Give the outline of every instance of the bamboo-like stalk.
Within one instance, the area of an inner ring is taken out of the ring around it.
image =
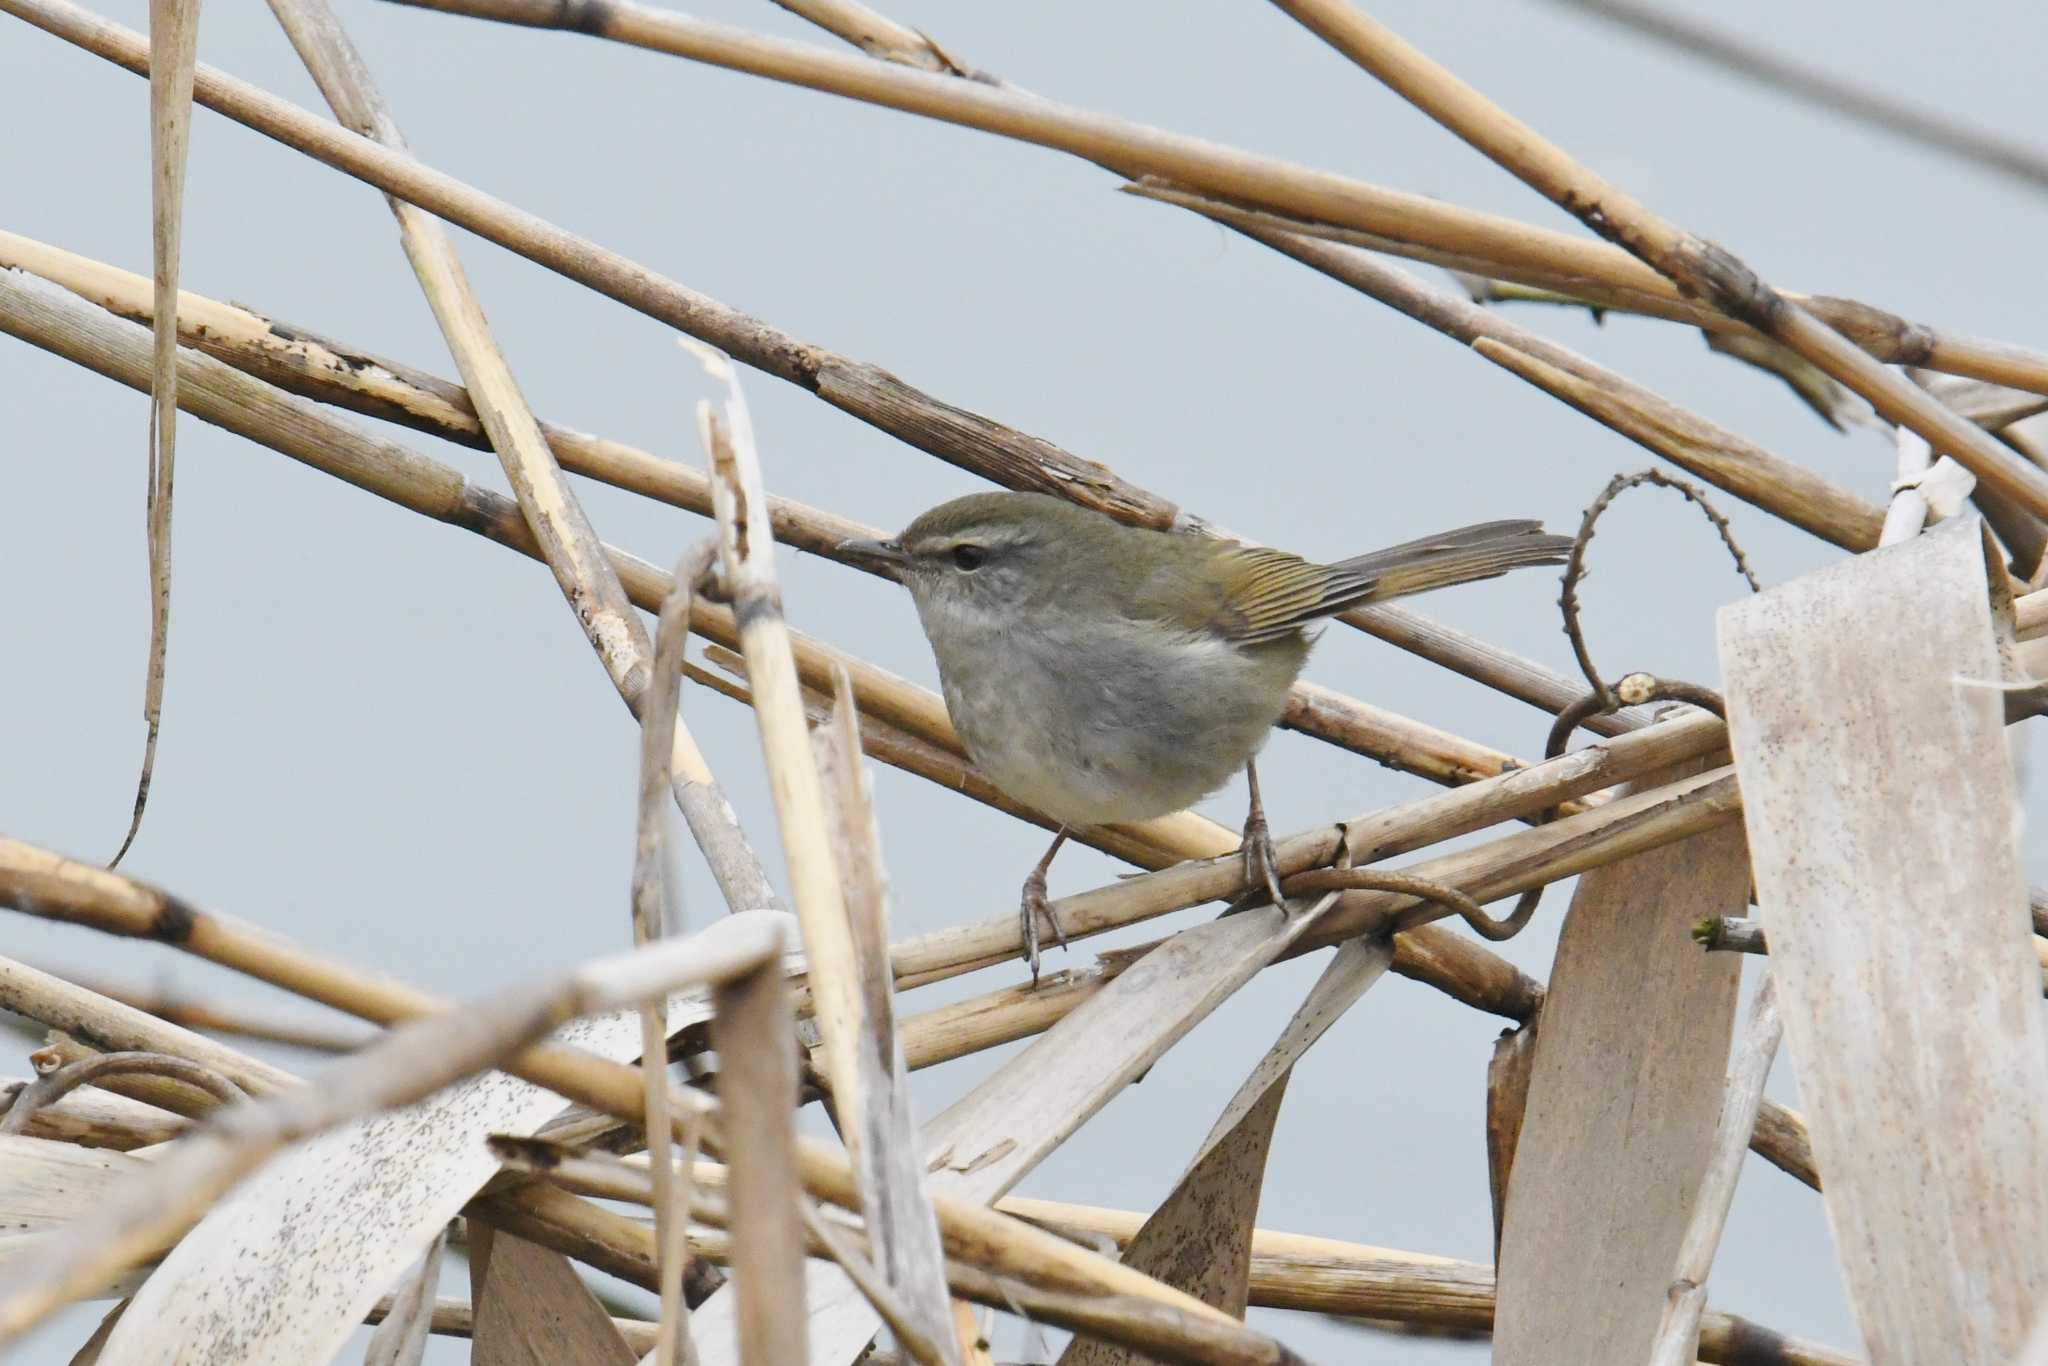
[[[1702,326],[1743,328],[1749,323],[1686,300],[1672,283],[1619,248],[1095,113],[980,81],[958,79],[780,40],[627,0],[611,0],[595,9],[566,0],[398,0],[404,4],[528,26],[567,29],[1066,151],[1129,176],[1155,175],[1216,198],[1294,216],[1297,231],[1330,230],[1418,260],[1588,297]],[[1788,295],[1843,330],[1880,360],[1935,369],[2048,393],[2048,355],[2000,343],[1939,332],[1856,301]]]
[[[1601,235],[1619,243],[1678,287],[1783,343],[1866,400],[1887,420],[1910,428],[2038,517],[2048,515],[2048,474],[2024,460],[1769,285],[1734,255],[1676,227],[1584,166],[1345,0],[1273,0],[1274,4],[1416,106]]]
[[[0,1282],[0,1342],[11,1340],[64,1304],[168,1245],[218,1196],[282,1146],[362,1115],[408,1103],[521,1049],[573,1017],[607,1011],[692,982],[720,982],[777,958],[780,936],[749,917],[735,917],[697,937],[582,966],[541,989],[523,988],[406,1028],[328,1069],[317,1086],[292,1087],[250,1104],[230,1107],[176,1145],[147,1175],[115,1190],[99,1211],[64,1228],[35,1259]]]

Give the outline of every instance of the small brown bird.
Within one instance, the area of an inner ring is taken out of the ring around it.
[[[1281,901],[1272,845],[1260,800],[1254,758],[1280,716],[1314,641],[1303,628],[1354,606],[1496,576],[1520,566],[1561,563],[1572,542],[1523,519],[1470,526],[1328,565],[1219,539],[1135,528],[1045,494],[1002,492],[958,498],[922,514],[895,540],[847,542],[840,549],[892,566],[909,588],[936,658],[949,714],[975,764],[1006,794],[1062,823],[1059,833],[1023,886],[1021,912],[1026,955],[1037,981],[1040,916],[1066,942],[1046,899],[1046,872],[1071,827],[1142,821],[1182,810],[1220,788],[1242,766],[1251,790],[1243,843],[1247,888],[1263,887]]]

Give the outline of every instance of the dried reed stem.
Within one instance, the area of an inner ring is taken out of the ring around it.
[[[765,961],[776,965],[779,935],[758,933],[763,923],[739,916],[696,938],[586,964],[541,988],[524,987],[403,1029],[327,1069],[318,1085],[283,1089],[264,1099],[226,1108],[178,1143],[145,1174],[116,1188],[99,1210],[53,1236],[39,1257],[0,1280],[0,1342],[11,1340],[64,1304],[167,1246],[238,1180],[283,1146],[357,1117],[409,1103],[519,1051],[571,1018],[612,1010],[693,982],[722,982]]]
[[[264,1011],[250,1005],[207,1002],[170,986],[145,986],[112,981],[98,974],[66,968],[56,975],[97,994],[191,1030],[284,1045],[322,1053],[346,1053],[372,1041],[374,1034],[359,1029],[334,1027]]]
[[[1719,488],[1845,549],[1864,550],[1875,544],[1881,509],[1813,472],[1679,407],[1644,387],[1488,309],[1434,287],[1364,251],[1279,232],[1228,206],[1175,192],[1139,187],[1137,192],[1198,211],[1477,350],[1599,421]],[[1487,342],[1533,357],[1573,377],[1571,386],[1550,384],[1503,361]]]
[[[1409,101],[1602,236],[1616,242],[1679,287],[1791,348],[1837,381],[1864,397],[1887,420],[1910,428],[2036,516],[2048,515],[2048,473],[2024,460],[1771,287],[1731,253],[1678,228],[1585,167],[1345,0],[1272,0],[1280,8]]]
[[[708,455],[718,518],[722,587],[729,597],[755,691],[754,707],[807,958],[811,999],[828,1061],[827,1077],[840,1104],[853,1114],[862,1106],[857,1051],[862,1015],[858,964],[829,831],[821,782],[813,756],[789,634],[783,615],[764,487],[749,412],[735,374],[723,356],[698,348],[699,360],[728,393],[722,415],[706,400],[698,408],[699,434]],[[859,1141],[851,1130],[844,1135],[851,1151]]]
[[[670,760],[676,746],[681,672],[695,583],[717,551],[710,543],[684,554],[675,569],[674,585],[659,610],[649,682],[642,695],[635,852],[631,891],[632,926],[636,944],[644,945],[680,932],[677,894],[672,886],[663,801],[674,781]],[[688,1204],[672,1188],[666,1002],[653,999],[642,1006],[642,1069],[645,1082],[644,1135],[656,1165],[656,1233],[659,1256],[660,1331],[650,1366],[674,1366],[679,1350],[686,1366],[695,1366],[697,1355],[689,1333],[687,1305],[682,1294]]]
[[[1203,194],[1292,217],[1297,232],[1333,231],[1380,249],[1477,274],[1506,278],[1705,326],[1742,328],[1750,322],[1691,302],[1668,280],[1618,248],[1099,114],[977,80],[963,80],[789,42],[626,0],[591,6],[572,0],[399,0],[418,7],[538,27],[568,29],[1066,151],[1129,176],[1157,175]],[[2048,355],[1996,342],[1945,334],[1855,301],[1788,295],[1843,330],[1880,360],[1946,371],[2048,393]]]
[[[400,157],[405,173],[397,181],[366,177],[394,194],[393,184],[414,185],[413,171],[454,198],[416,189],[404,196],[723,349],[749,364],[813,390],[836,405],[920,448],[1007,486],[1054,493],[1142,525],[1194,524],[1178,507],[1118,478],[1107,467],[1072,456],[1048,442],[942,403],[878,369],[800,342],[456,182]],[[1336,618],[1539,706],[1555,710],[1569,700],[1569,685],[1527,660],[1398,607],[1386,604],[1343,614]],[[1394,736],[1365,751],[1383,759],[1399,751],[1404,727],[1436,747],[1448,747],[1453,736],[1344,700],[1367,743],[1396,721]],[[223,89],[254,97],[265,113],[326,146],[334,130],[290,106],[222,77]],[[1477,750],[1467,756],[1448,748],[1453,766],[1434,775],[1498,771],[1498,758]],[[71,6],[57,6],[88,31],[123,51],[117,26],[99,25]],[[1321,691],[1314,698],[1319,708],[1295,708],[1291,718],[1315,734],[1313,716],[1334,706],[1337,695]],[[346,142],[337,144],[391,170],[389,149]],[[579,260],[596,272],[587,278],[571,266]],[[202,93],[214,90],[212,72],[201,78]],[[465,217],[457,202],[477,211],[482,219]],[[380,415],[389,415],[388,400],[378,400]],[[479,225],[497,222],[504,236]]]
[[[621,695],[636,705],[649,681],[651,646],[643,623],[627,599],[595,533],[561,472],[494,338],[444,226],[431,215],[397,197],[388,197],[408,258],[466,384],[521,509],[565,597]],[[337,118],[356,132],[402,154],[405,139],[360,54],[326,0],[271,0],[271,7]]]

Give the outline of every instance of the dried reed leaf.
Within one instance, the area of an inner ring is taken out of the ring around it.
[[[793,1114],[797,1103],[797,1059],[792,1017],[783,978],[774,964],[718,988],[712,1036],[721,1058],[720,1094],[725,1147],[729,1158],[734,1280],[708,1301],[731,1300],[736,1313],[737,1360],[744,1366],[781,1366],[808,1361],[804,1240],[798,1215],[798,1185]],[[717,1361],[727,1344],[711,1338],[700,1344],[705,1362]]]
[[[157,339],[153,349],[148,446],[147,541],[150,569],[151,625],[144,707],[146,739],[130,824],[109,866],[118,866],[139,832],[153,776],[163,698],[171,585],[171,526],[177,416],[176,324],[184,191],[200,0],[150,0],[150,65],[152,248],[154,267],[153,321]]]
[[[1689,927],[1699,915],[1741,910],[1749,892],[1748,858],[1740,826],[1728,825],[1589,872],[1581,878],[1562,932],[1545,1001],[1507,1191],[1499,1258],[1501,1294],[1495,1329],[1495,1358],[1504,1363],[1642,1360],[1654,1339],[1675,1257],[1711,1156],[1740,978],[1740,962],[1715,963],[1690,940]],[[1683,778],[1703,766],[1697,759],[1644,782]]]
[[[1488,1065],[1485,1121],[1490,1203],[1493,1215],[1494,1253],[1498,1261],[1510,1174],[1526,1110],[1530,1072],[1541,1021],[1539,1017],[1501,1034]]]
[[[2048,1070],[2026,891],[2016,840],[2018,810],[1998,691],[1972,684],[2001,678],[2001,644],[2010,638],[2003,571],[1988,563],[1981,521],[1962,516],[1902,544],[1813,573],[1721,610],[1720,646],[1759,894],[1788,1050],[1810,1103],[1813,1143],[1852,1306],[1875,1357],[2004,1363],[2022,1344],[2048,1283],[2048,1252],[2037,1235],[2048,1218]],[[1885,603],[1886,630],[1847,628],[1873,602]],[[1843,703],[1843,679],[1855,679],[1855,706]],[[1942,932],[1924,933],[1933,913]]]
[[[475,1306],[472,1359],[476,1366],[636,1366],[638,1359],[591,1290],[560,1255],[480,1224],[472,1227],[471,1255],[472,1299]]]
[[[1358,940],[1341,946],[1287,1026],[1226,1106],[1180,1181],[1126,1247],[1123,1261],[1241,1319],[1248,1303],[1253,1234],[1270,1140],[1292,1068],[1318,1038],[1383,975],[1392,958],[1392,945],[1386,941]],[[1078,1337],[1061,1358],[1062,1366],[1135,1362],[1128,1349]]]
[[[364,1366],[420,1366],[432,1322],[443,1254],[447,1243],[447,1228],[443,1228],[421,1255],[416,1265],[404,1273],[385,1313],[365,1351]],[[476,1253],[472,1251],[471,1270],[480,1277],[481,1269]]]

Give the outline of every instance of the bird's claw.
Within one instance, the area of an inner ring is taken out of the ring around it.
[[[1244,866],[1246,893],[1255,893],[1262,888],[1270,895],[1273,904],[1285,907],[1285,897],[1281,888],[1276,851],[1267,822],[1261,810],[1255,808],[1248,816],[1243,830],[1241,850]]]
[[[1039,918],[1043,916],[1061,949],[1068,947],[1067,938],[1048,899],[1045,873],[1041,869],[1029,876],[1023,885],[1020,909],[1020,918],[1025,957],[1029,966],[1033,987],[1039,984],[1041,972]]]

